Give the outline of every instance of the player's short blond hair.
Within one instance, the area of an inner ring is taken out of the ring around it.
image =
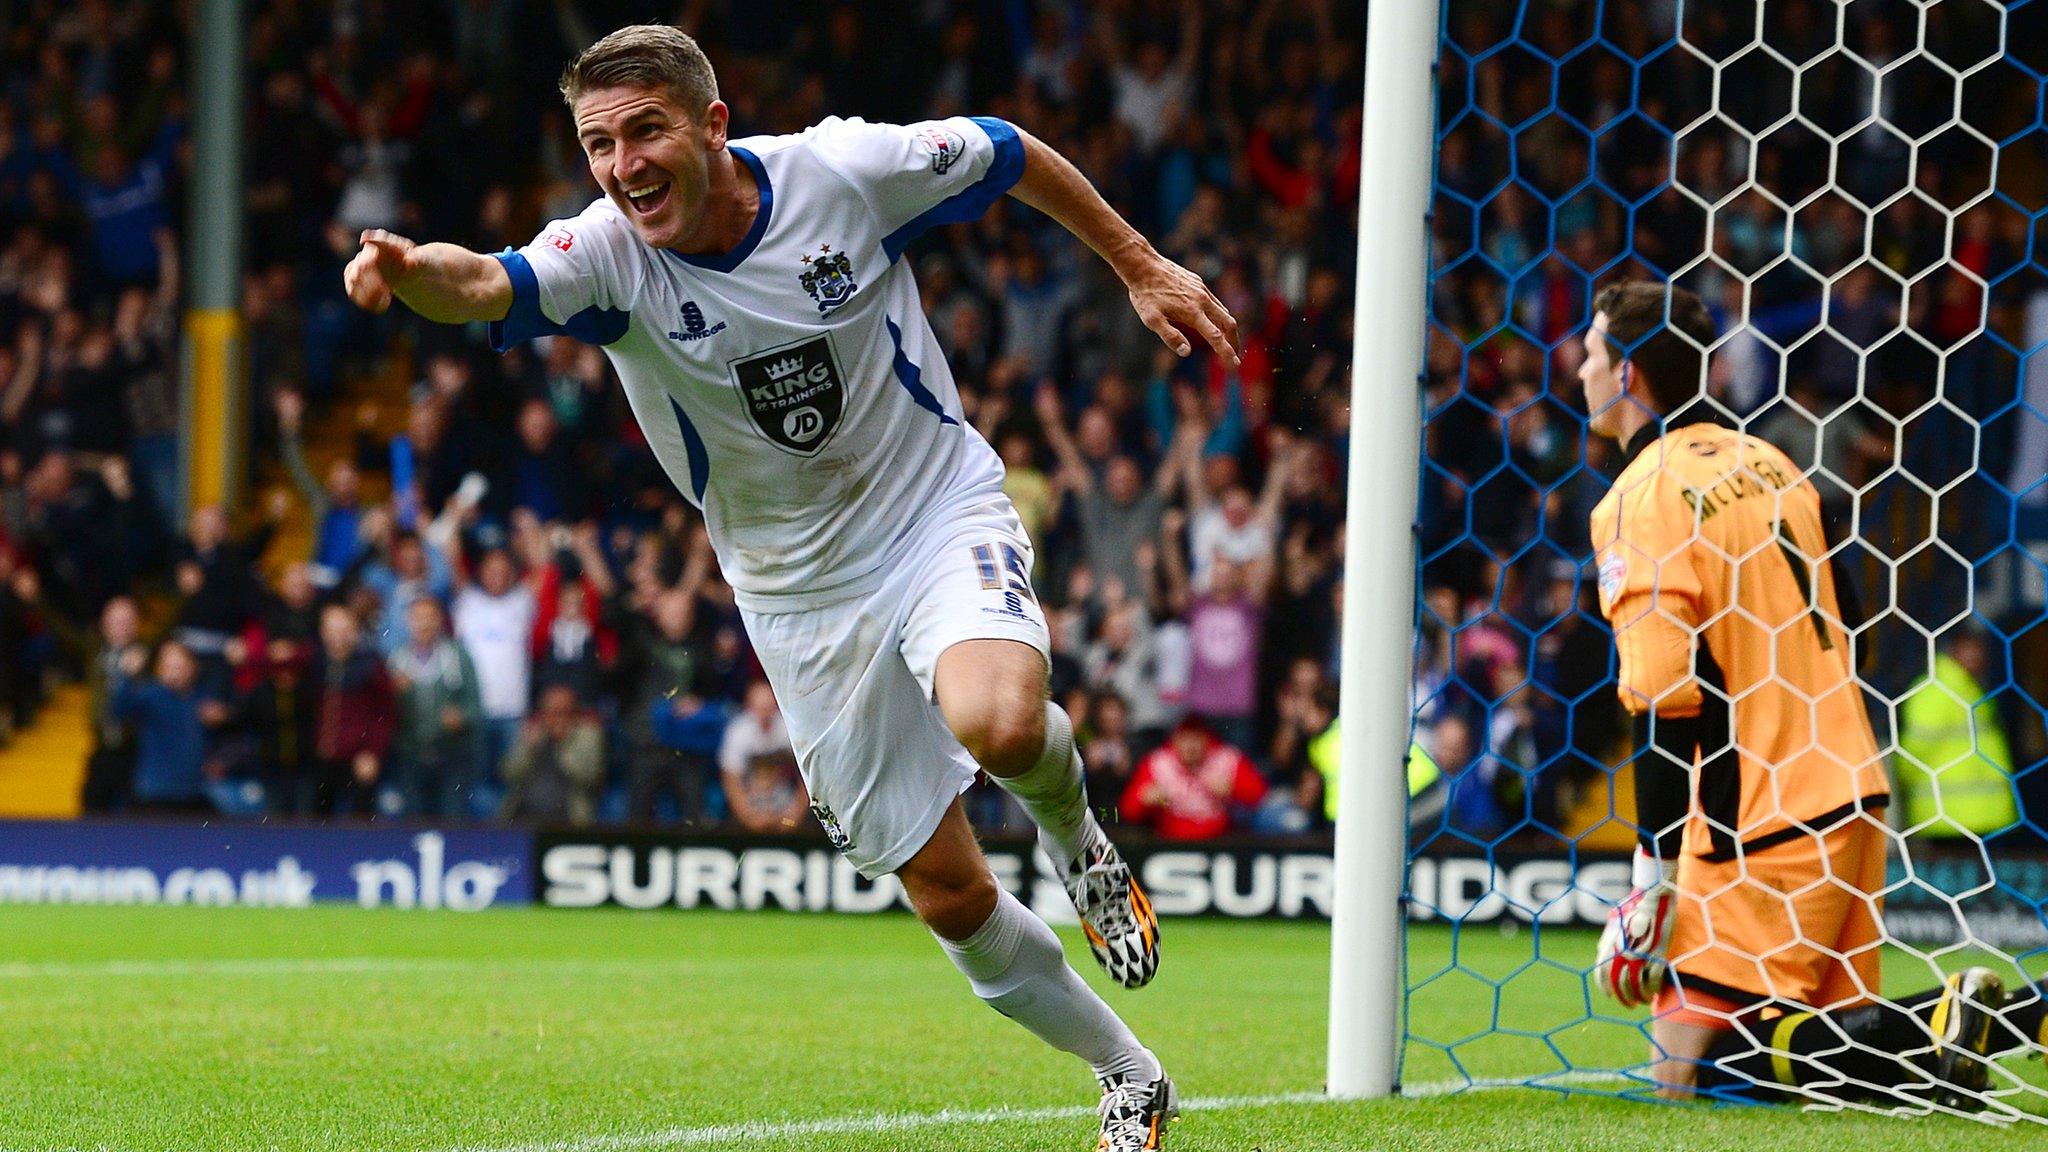
[[[671,93],[690,117],[699,117],[719,96],[716,77],[710,62],[693,37],[670,25],[646,24],[620,28],[587,47],[565,70],[558,84],[562,97],[572,107],[585,92],[617,87],[660,89]]]

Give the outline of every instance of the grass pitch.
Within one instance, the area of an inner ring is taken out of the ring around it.
[[[0,1149],[616,1152],[678,1148],[1033,1152],[1092,1148],[1094,1087],[1083,1070],[984,1008],[910,918],[506,910],[474,914],[415,911],[0,907]],[[1861,1145],[1999,1151],[2043,1146],[2042,1128],[1761,1108],[1671,1107],[1593,1095],[1498,1089],[1361,1104],[1321,1103],[1329,935],[1324,925],[1169,922],[1166,961],[1153,988],[1106,994],[1165,1060],[1190,1105],[1169,1146],[1177,1152],[1354,1149],[1732,1149],[1798,1152]],[[1587,933],[1503,934],[1420,928],[1410,938],[1415,1033],[1403,1077],[1412,1091],[1435,1091],[1448,1081],[1630,1065],[1644,1044],[1632,1020],[1588,1018],[1583,981],[1573,971],[1594,945]],[[1094,979],[1084,948],[1069,938],[1069,954]],[[2040,1063],[2014,1065],[2039,1082]]]

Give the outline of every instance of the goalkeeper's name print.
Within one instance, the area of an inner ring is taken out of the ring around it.
[[[1681,489],[1681,497],[1702,522],[1711,519],[1726,506],[1740,500],[1790,489],[1798,482],[1769,460],[1754,460],[1746,463],[1743,469],[1726,475],[1716,483],[1700,488],[1688,486]]]

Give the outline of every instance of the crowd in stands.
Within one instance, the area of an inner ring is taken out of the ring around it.
[[[1451,4],[1438,76],[1440,126],[1419,540],[1426,563],[1417,741],[1476,776],[1452,801],[1450,823],[1484,836],[1555,812],[1543,794],[1575,777],[1600,789],[1601,751],[1626,738],[1609,703],[1608,643],[1586,572],[1589,515],[1621,464],[1618,447],[1586,434],[1577,371],[1592,288],[1620,275],[1680,281],[1707,301],[1721,334],[1706,385],[1716,414],[1781,447],[1815,482],[1836,556],[1831,560],[1881,744],[1898,739],[1893,774],[1902,792],[1940,766],[1916,758],[1907,701],[1924,696],[1934,653],[1995,641],[1974,675],[1950,677],[1999,718],[1998,771],[2023,804],[1970,831],[2048,837],[2048,742],[2041,702],[2048,699],[2048,630],[2038,574],[2047,525],[2024,510],[2039,503],[2048,378],[2021,357],[2048,342],[2048,285],[2029,261],[2048,196],[2048,172],[2011,163],[2041,147],[2039,36],[1996,13],[1878,2],[1842,24],[1829,4],[1775,4],[1586,6]],[[1459,808],[1489,776],[1496,812]],[[1993,762],[1988,740],[1969,757]]]
[[[183,511],[176,492],[179,224],[189,152],[183,83],[191,60],[176,10],[138,0],[29,1],[0,37],[0,695],[12,726],[30,723],[52,668],[86,678],[97,728],[87,808],[726,824],[769,832],[809,827],[792,751],[699,519],[653,462],[601,352],[561,337],[493,355],[482,333],[354,312],[340,295],[340,268],[368,226],[490,251],[517,245],[595,195],[552,81],[560,64],[601,32],[645,13],[614,0],[249,3],[245,317],[252,402],[252,509]],[[1004,116],[1060,148],[1160,250],[1201,274],[1243,325],[1243,364],[1171,356],[1136,318],[1110,270],[1055,224],[1009,200],[910,249],[926,309],[1034,541],[1053,642],[1052,690],[1075,718],[1095,804],[1170,837],[1302,832],[1327,825],[1334,757],[1362,74],[1362,10],[1330,0],[1249,0],[780,5],[692,0],[679,13],[715,62],[737,136],[797,131],[830,113],[901,122],[959,113]],[[1602,778],[1624,734],[1610,688],[1611,644],[1586,580],[1586,519],[1616,461],[1583,435],[1573,345],[1592,286],[1630,244],[1649,272],[1684,272],[1728,317],[1752,322],[1717,358],[1716,393],[1831,465],[1837,508],[1897,450],[1886,420],[1914,410],[1934,373],[1920,343],[1890,342],[1859,389],[1861,357],[1898,320],[1953,336],[1956,276],[1901,308],[1895,275],[1942,256],[1932,201],[1899,200],[1830,307],[1841,342],[1804,346],[1784,368],[1799,412],[1779,406],[1774,340],[1816,316],[1819,289],[1773,265],[1784,209],[1752,190],[1713,224],[1717,266],[1684,268],[1706,235],[1698,199],[1661,186],[1671,149],[1630,105],[1630,59],[1659,58],[1671,76],[1648,114],[1683,124],[1712,74],[1656,47],[1660,5],[1609,7],[1609,48],[1579,55],[1557,108],[1548,82],[1447,53],[1420,540],[1426,560],[1411,789],[1445,794],[1444,821],[1477,839],[1560,817],[1578,786]],[[1711,202],[1748,177],[1809,181],[1828,150],[1773,136],[1752,160],[1731,126],[1687,138],[1680,179]],[[1559,58],[1590,35],[1593,6],[1539,3],[1525,27],[1488,4],[1453,4],[1449,38],[1472,53],[1513,34]],[[1789,243],[1828,275],[1847,270],[1866,245],[1839,197],[1794,220]],[[1980,276],[2025,238],[2025,218],[1968,216],[1956,256]],[[1931,198],[1958,197],[1975,172],[1959,144],[1919,156]],[[410,369],[403,421],[348,399],[351,380]],[[1879,185],[1906,155],[1883,134],[1857,137],[1853,178]],[[308,425],[339,410],[357,435],[317,473]],[[981,785],[969,805],[983,827],[1022,824],[1002,792]],[[275,527],[299,510],[315,525],[309,547],[280,556]],[[1713,52],[1747,34],[1731,14],[1702,18]],[[1985,353],[1972,416],[2013,368]],[[1759,95],[1725,87],[1731,117],[1764,116]]]
[[[561,338],[495,356],[476,331],[442,330],[347,309],[337,275],[361,228],[384,227],[490,250],[517,244],[592,195],[551,80],[560,61],[628,14],[601,3],[253,5],[248,30],[248,268],[243,295],[254,415],[250,510],[181,509],[175,476],[179,225],[187,170],[186,31],[152,5],[32,4],[0,48],[0,375],[7,384],[1,540],[8,705],[27,724],[51,669],[91,684],[96,736],[86,807],[483,819],[688,821],[784,831],[808,822],[790,745],[697,517],[653,464],[599,351]],[[1348,322],[1345,292],[1357,182],[1359,21],[1333,4],[1114,5],[826,6],[811,14],[707,3],[682,14],[718,63],[738,134],[795,131],[829,113],[902,121],[960,113],[1004,115],[1063,148],[1137,225],[1216,284],[1251,334],[1244,372],[1161,354],[1107,271],[1048,221],[1008,203],[912,252],[930,313],[1034,535],[1055,638],[1054,689],[1080,722],[1097,803],[1174,835],[1308,828],[1326,819],[1310,745],[1331,720]],[[355,404],[350,381],[411,367],[404,420]],[[1020,821],[997,789],[970,797],[985,825]],[[338,409],[357,434],[341,450],[307,441]],[[301,549],[278,526],[297,515],[313,524]]]

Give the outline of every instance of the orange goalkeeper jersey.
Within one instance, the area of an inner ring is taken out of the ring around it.
[[[1684,840],[1685,853],[1720,860],[1829,827],[1857,810],[1885,805],[1887,783],[1853,666],[1825,541],[1817,492],[1783,453],[1765,441],[1713,423],[1691,423],[1657,436],[1653,427],[1632,440],[1625,469],[1591,516],[1602,609],[1613,627],[1619,657],[1618,694],[1630,713],[1701,719],[1693,802]]]

